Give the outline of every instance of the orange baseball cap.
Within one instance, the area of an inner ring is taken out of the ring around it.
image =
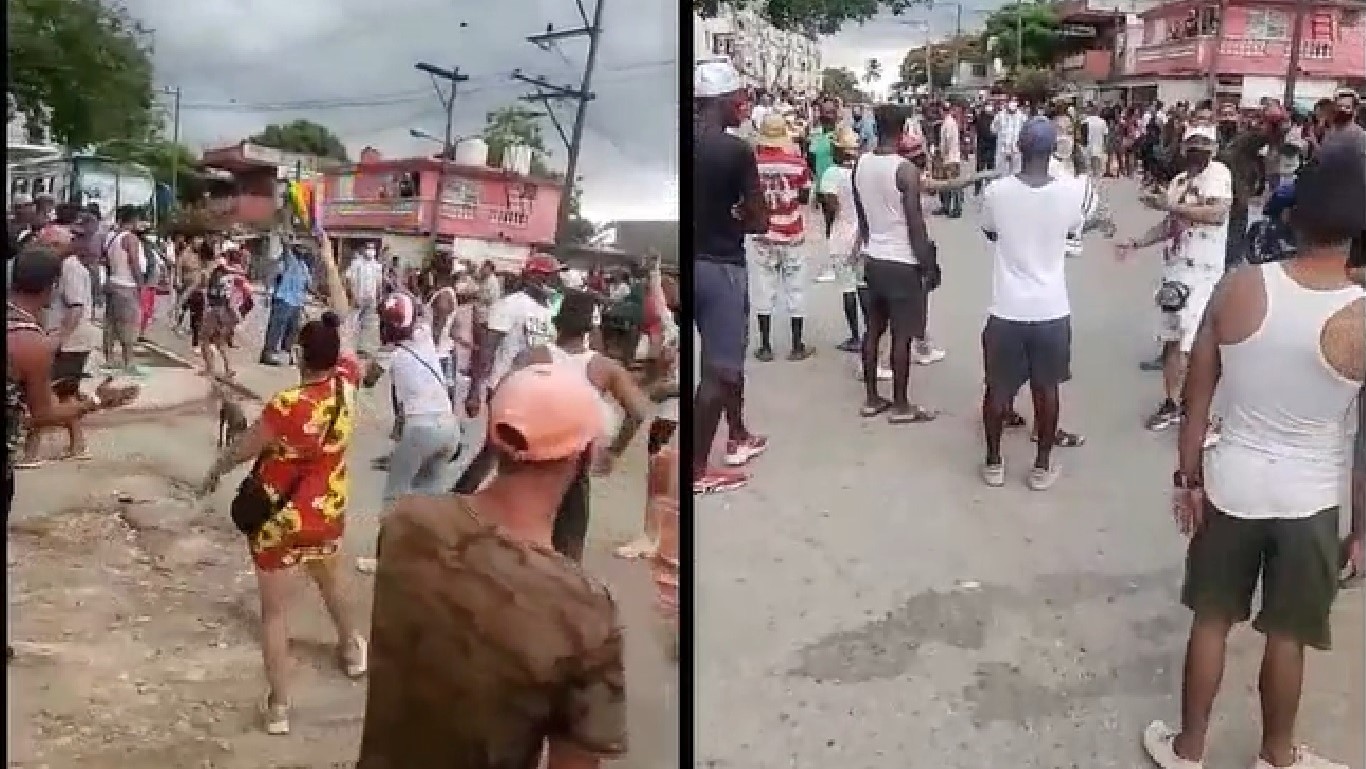
[[[549,364],[529,366],[509,374],[499,385],[491,397],[489,440],[501,451],[519,461],[550,461],[567,459],[582,454],[594,440],[602,436],[606,428],[600,397],[584,376],[577,371]]]

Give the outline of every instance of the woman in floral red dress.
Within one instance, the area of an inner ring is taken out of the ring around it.
[[[368,648],[353,609],[345,602],[338,553],[344,531],[349,482],[345,455],[353,434],[355,394],[360,378],[360,366],[355,356],[344,352],[340,328],[346,307],[339,272],[323,237],[322,259],[328,274],[333,310],[305,324],[298,334],[300,384],[275,394],[251,427],[220,455],[201,486],[201,495],[213,492],[224,474],[244,462],[255,460],[252,471],[271,500],[273,515],[246,538],[256,571],[261,603],[263,659],[269,686],[265,717],[268,734],[289,733],[288,707],[290,591],[293,567],[303,566],[322,596],[339,636],[339,660],[347,675],[356,679],[366,673]]]

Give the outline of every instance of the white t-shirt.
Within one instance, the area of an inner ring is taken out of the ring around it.
[[[837,164],[828,168],[819,181],[818,194],[835,196],[838,202],[838,209],[828,242],[829,255],[844,260],[850,257],[855,247],[858,233],[857,214],[853,198],[851,168]]]
[[[423,333],[414,333],[412,338],[396,346],[392,353],[390,368],[390,376],[401,412],[406,417],[429,416],[442,417],[454,415],[447,388],[448,384],[442,371],[430,331],[424,329]]]
[[[377,306],[383,283],[383,267],[376,258],[357,255],[348,266],[344,278],[346,286],[351,293],[354,301],[358,308],[372,308]]]
[[[1177,224],[1164,254],[1164,277],[1192,285],[1198,282],[1218,281],[1225,268],[1228,223],[1226,219],[1218,225],[1194,224],[1183,222]],[[1214,160],[1199,174],[1190,178],[1183,172],[1172,181],[1167,190],[1169,204],[1199,204],[1217,201],[1232,202],[1232,178],[1229,169],[1221,162]]]
[[[1068,235],[1083,228],[1086,214],[1086,188],[1083,178],[1057,178],[1042,187],[1031,187],[1013,175],[994,182],[985,190],[982,213],[984,230],[995,233],[992,300],[989,311],[992,316],[1011,321],[1044,321],[1067,317],[1071,312],[1064,272]]]
[[[505,295],[490,308],[487,329],[504,334],[496,353],[488,384],[490,388],[495,387],[511,370],[514,362],[521,353],[533,347],[551,344],[555,336],[552,310],[521,291]]]
[[[1086,128],[1086,145],[1088,154],[1093,157],[1106,157],[1106,139],[1109,131],[1109,127],[1106,121],[1098,115],[1090,115],[1083,121]]]
[[[870,153],[861,157],[853,177],[862,202],[869,229],[869,237],[866,251],[868,258],[905,264],[918,264],[910,242],[901,192],[897,186],[896,178],[898,169],[909,162],[898,155]]]
[[[961,141],[959,127],[955,118],[950,114],[946,114],[941,124],[940,135],[940,146],[941,158],[944,163],[961,163]]]

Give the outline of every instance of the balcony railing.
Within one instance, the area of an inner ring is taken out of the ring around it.
[[[1247,57],[1262,57],[1271,56],[1288,58],[1291,47],[1289,43],[1284,41],[1271,41],[1263,39],[1227,38],[1220,42],[1220,56]],[[1300,55],[1302,60],[1331,60],[1334,56],[1334,43],[1330,41],[1301,41]]]
[[[1215,37],[1207,37],[1170,41],[1140,46],[1134,53],[1134,69],[1139,72],[1161,72],[1203,70],[1214,63]],[[1270,67],[1283,69],[1292,47],[1290,41],[1231,37],[1218,41],[1218,68],[1223,72],[1238,72],[1245,68],[1256,72]],[[1316,68],[1332,67],[1341,53],[1334,41],[1306,40],[1301,42],[1300,59],[1303,65]]]
[[[385,226],[425,227],[430,221],[430,199],[350,199],[328,201],[324,207],[324,216],[335,221],[347,221]],[[443,221],[457,221],[486,224],[502,228],[527,228],[531,218],[529,210],[493,205],[448,200],[442,201],[441,214]]]

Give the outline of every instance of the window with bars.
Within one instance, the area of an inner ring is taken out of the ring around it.
[[[1291,19],[1290,15],[1283,11],[1271,9],[1250,9],[1247,13],[1247,23],[1244,38],[1254,40],[1288,40],[1290,36]]]

